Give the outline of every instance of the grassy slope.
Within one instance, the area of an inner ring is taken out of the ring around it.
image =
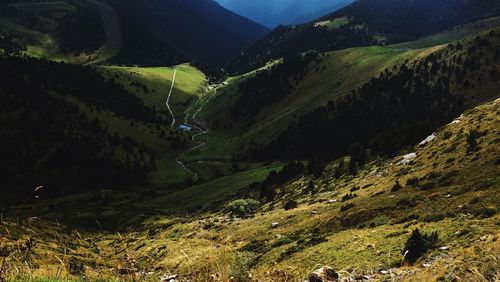
[[[144,68],[142,67],[130,67],[104,66],[99,68],[105,77],[112,78],[124,86],[126,89],[135,94],[144,101],[146,106],[166,111],[165,104],[169,90],[171,86],[173,75],[173,68],[159,67]],[[171,99],[171,105],[178,120],[182,120],[185,111],[193,100],[205,93],[204,87],[206,83],[206,79],[204,74],[195,68],[187,64],[175,66],[177,71],[175,84]],[[139,83],[147,87],[149,90],[145,91],[139,87],[134,86],[134,83]]]
[[[164,116],[170,118],[165,105],[169,89],[170,89],[174,72],[172,68],[160,67],[153,68],[131,67],[104,66],[97,68],[103,76],[115,80],[126,88],[129,92],[133,93],[143,100],[146,106],[155,109]],[[187,64],[175,66],[177,71],[176,78],[170,104],[174,112],[178,124],[184,122],[185,112],[193,101],[204,94],[206,81],[205,75],[195,68]],[[136,130],[135,126],[131,131],[135,131],[136,140],[147,142],[155,142],[150,146],[154,151],[158,159],[157,166],[157,171],[150,176],[150,183],[155,184],[182,183],[192,177],[174,161],[180,152],[169,150],[165,140],[150,139],[147,134],[143,135],[143,130]],[[169,122],[165,122],[164,127],[168,127]],[[144,85],[148,90],[143,89]]]
[[[32,30],[13,22],[6,19],[0,19],[0,26],[5,32],[14,36],[18,38],[22,38],[29,42],[26,53],[29,56],[40,58],[47,58],[53,60],[63,60],[63,57],[60,53],[58,49],[58,45],[55,39],[51,35]]]
[[[145,197],[150,199],[141,204],[125,195],[114,195],[113,206],[115,214],[124,216],[134,208],[149,213],[144,207],[154,203],[159,204],[155,216],[135,215],[144,222],[141,229],[120,234],[101,232],[97,233],[70,231],[61,226],[36,218],[19,222],[4,219],[0,233],[4,243],[2,247],[7,256],[7,276],[13,278],[20,272],[18,279],[26,279],[29,272],[34,277],[57,277],[64,280],[79,277],[68,274],[70,261],[84,263],[86,276],[119,280],[137,278],[154,281],[163,274],[174,273],[185,275],[198,271],[199,279],[208,279],[208,275],[218,273],[224,281],[230,276],[244,277],[249,269],[255,278],[267,277],[300,279],[320,265],[331,265],[343,276],[366,274],[377,280],[387,279],[432,281],[440,277],[451,279],[455,277],[468,281],[480,281],[493,280],[498,270],[498,216],[500,179],[498,175],[499,149],[500,99],[467,112],[460,119],[436,131],[437,138],[425,146],[414,148],[417,158],[405,165],[399,164],[401,157],[370,163],[355,176],[334,177],[335,163],[331,164],[324,175],[317,179],[302,178],[283,186],[280,192],[286,197],[298,199],[299,207],[288,211],[282,210],[280,201],[265,205],[254,217],[247,219],[231,219],[219,213],[209,213],[192,218],[161,215],[160,208],[172,205],[156,196]],[[402,259],[403,246],[411,231],[417,227],[426,232],[439,231],[440,245],[449,249],[432,251],[414,266],[397,267]],[[95,209],[104,207],[94,200],[94,209],[76,196],[66,207],[63,200],[56,203],[59,214],[68,208],[73,215],[78,206],[87,207],[86,216],[96,219]],[[315,228],[326,240],[305,247],[277,262],[282,253],[296,245],[299,239],[308,240]],[[474,152],[467,153],[467,134],[474,129],[483,133]],[[339,199],[354,187],[363,187],[356,191],[357,197],[342,204]],[[312,196],[302,191],[305,183],[313,180],[318,190]],[[253,240],[263,243],[264,248],[250,248],[254,252],[244,252],[240,249]],[[36,242],[31,250],[21,249],[29,237]],[[419,178],[419,183],[415,187],[405,184],[409,178]],[[397,179],[403,187],[399,191],[391,192],[391,188]],[[348,203],[354,204],[352,208],[343,212],[338,209]],[[420,189],[427,183],[434,183],[431,189]],[[271,222],[279,222],[279,228],[271,228]],[[390,269],[391,273],[382,274],[379,270]],[[139,277],[140,269],[150,273]],[[194,190],[206,190],[207,186],[199,186]],[[199,198],[184,198],[197,203]],[[423,262],[429,263],[430,267],[421,267]],[[43,203],[35,208],[42,211]],[[32,266],[35,260],[39,268]]]
[[[230,125],[226,122],[231,118],[224,115],[238,97],[238,84],[252,74],[229,80],[229,84],[218,91],[218,95],[208,103],[199,115],[217,125],[216,135],[220,136],[225,140],[223,144],[216,139],[200,152],[198,157],[193,153],[191,159],[206,157],[228,159],[231,155],[231,150],[239,148],[253,139],[257,141],[268,141],[275,137],[278,132],[286,128],[290,122],[320,106],[324,106],[327,102],[349,94],[356,89],[387,68],[391,70],[394,65],[398,65],[407,60],[415,60],[420,59],[446,46],[446,44],[460,39],[473,37],[481,32],[485,32],[499,26],[499,18],[493,18],[461,27],[413,42],[401,45],[361,47],[323,53],[319,63],[314,62],[310,65],[308,74],[300,82],[295,83],[296,89],[285,99],[279,103],[262,108],[253,125],[242,130],[239,123]]]
[[[102,17],[106,36],[105,42],[101,48],[90,54],[80,54],[78,57],[73,54],[64,54],[59,50],[59,46],[56,39],[50,34],[38,31],[36,27],[27,27],[14,22],[9,18],[0,19],[0,29],[1,29],[26,43],[27,47],[26,55],[38,58],[43,58],[55,61],[60,61],[79,64],[88,64],[99,63],[117,55],[121,47],[121,34],[119,18],[113,8],[106,4],[96,0],[85,0],[88,4],[93,6],[98,10]],[[55,27],[54,17],[58,17],[75,11],[76,7],[71,2],[54,0],[42,3],[23,2],[7,5],[22,11],[27,11],[38,10],[46,12],[49,16],[44,19],[46,25]]]
[[[124,86],[129,92],[133,93],[143,100],[146,106],[156,109],[161,115],[168,116],[165,104],[166,98],[172,82],[173,73],[173,69],[161,67],[153,68],[129,67],[104,66],[97,68],[104,77],[113,79]],[[182,122],[184,118],[184,112],[192,101],[203,94],[206,81],[205,75],[195,68],[187,64],[176,66],[177,73],[171,100],[171,105],[178,121]],[[149,139],[147,134],[143,135],[143,131],[139,130],[135,132],[137,140],[148,142],[155,142],[155,144],[151,144],[150,148],[153,148],[158,159],[157,165],[158,167],[157,171],[150,176],[150,182],[154,184],[182,183],[191,176],[175,162],[175,159],[180,152],[172,151],[168,149],[167,142],[164,140]],[[168,122],[165,122],[165,128],[168,127]],[[146,92],[143,86],[147,88]],[[136,130],[134,126],[132,131]]]
[[[500,17],[496,17],[494,18],[490,18],[469,24],[456,27],[452,29],[419,39],[418,41],[408,42],[397,44],[391,45],[392,47],[401,48],[424,48],[437,45],[444,44],[470,36],[473,36],[486,30],[494,28],[500,26]]]

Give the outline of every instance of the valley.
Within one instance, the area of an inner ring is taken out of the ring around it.
[[[500,7],[495,0],[461,1],[358,0],[309,22],[268,29],[226,9],[211,0],[154,0],[142,3],[128,0],[44,1],[5,0],[0,6],[0,168],[4,184],[0,193],[0,281],[491,281],[499,280],[500,128]]]

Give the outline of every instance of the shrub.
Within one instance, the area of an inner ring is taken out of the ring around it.
[[[409,178],[406,183],[407,186],[412,186],[414,187],[418,185],[419,181],[420,180],[416,177],[411,177],[413,178]]]
[[[340,211],[343,212],[348,210],[354,207],[356,205],[352,203],[349,203],[345,205],[340,208]]]
[[[288,200],[284,205],[284,209],[287,210],[288,210],[292,209],[297,208],[298,205],[296,201],[294,200]]]
[[[401,190],[402,186],[400,185],[399,181],[396,181],[394,185],[392,186],[391,191],[392,192],[396,192],[400,190]]]
[[[437,222],[442,220],[446,218],[447,214],[443,213],[440,213],[436,214],[431,214],[426,216],[423,220],[426,222]]]
[[[413,264],[429,250],[436,248],[438,243],[438,232],[433,232],[429,234],[420,233],[419,229],[417,227],[412,233],[405,244],[403,252],[407,252],[405,259],[406,262]]]
[[[354,187],[353,186],[350,190],[350,192],[354,192],[360,190],[360,187],[358,186]]]
[[[371,220],[371,221],[369,224],[369,226],[373,228],[376,227],[388,224],[389,222],[390,224],[390,218],[386,215],[380,215]]]
[[[274,247],[278,247],[284,245],[290,244],[290,243],[294,242],[291,238],[285,237],[283,237],[279,239],[272,243],[271,245],[274,249]]]
[[[249,278],[249,272],[252,267],[258,262],[259,256],[253,253],[247,252],[235,252],[234,256],[230,265],[230,276],[236,281],[251,281]]]
[[[82,262],[77,259],[73,257],[74,258],[71,258],[69,262],[68,269],[69,273],[76,276],[80,276],[84,274],[85,272],[84,266]]]
[[[496,208],[492,207],[482,207],[474,213],[477,217],[484,219],[484,218],[488,218],[494,216],[497,212]]]
[[[226,210],[230,212],[232,215],[244,217],[253,215],[258,209],[261,203],[253,199],[239,199],[229,202],[226,206]]]
[[[255,239],[243,247],[242,246],[241,251],[257,253],[261,254],[264,253],[268,252],[270,250],[270,246],[264,241],[255,240]]]
[[[475,129],[472,129],[467,136],[467,142],[468,146],[467,149],[467,153],[470,153],[474,151],[477,147],[478,146],[477,139],[482,136],[481,132]]]
[[[341,200],[343,202],[353,199],[357,197],[357,194],[355,194],[349,193],[351,194],[347,194],[342,197]]]

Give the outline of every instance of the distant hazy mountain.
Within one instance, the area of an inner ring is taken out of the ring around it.
[[[353,1],[353,0],[272,0],[216,0],[224,7],[263,25],[273,28],[280,24],[294,24],[307,22],[316,18],[332,12],[344,6]]]

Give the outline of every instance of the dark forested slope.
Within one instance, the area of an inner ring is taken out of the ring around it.
[[[9,57],[0,57],[0,75],[2,79],[0,86],[0,125],[1,153],[0,168],[2,175],[2,201],[12,200],[10,192],[14,192],[15,199],[26,197],[35,186],[44,185],[47,194],[59,196],[73,191],[103,188],[124,188],[135,184],[144,183],[145,175],[154,168],[153,158],[146,147],[127,137],[110,133],[97,118],[92,119],[75,104],[76,99],[88,105],[96,112],[107,110],[130,121],[154,122],[158,119],[154,112],[144,107],[143,102],[113,82],[104,80],[90,68],[32,59]]]
[[[342,49],[350,47],[377,44],[385,44],[412,40],[466,23],[500,14],[500,2],[495,0],[480,0],[476,1],[464,0],[423,0],[419,1],[403,0],[360,0],[340,10],[311,23],[298,26],[283,26],[276,29],[271,33],[254,44],[231,63],[229,69],[234,72],[240,73],[261,66],[271,59],[289,56],[310,50],[324,51]]]
[[[273,141],[268,144],[256,145],[252,150],[252,156],[258,158],[311,158],[315,156],[328,159],[352,153],[363,159],[359,154],[364,151],[379,154],[392,154],[423,139],[437,128],[451,121],[466,109],[483,101],[498,97],[498,92],[500,77],[498,66],[500,62],[500,33],[492,31],[487,35],[468,41],[461,41],[435,52],[420,60],[408,61],[385,71],[345,97],[330,101],[326,107],[321,107],[301,117],[299,121],[293,123]]]

